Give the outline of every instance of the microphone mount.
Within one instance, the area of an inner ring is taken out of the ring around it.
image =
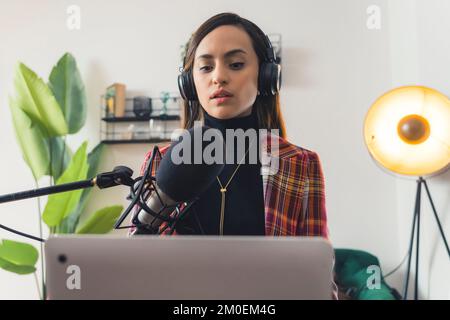
[[[58,193],[82,189],[88,188],[96,186],[102,189],[108,188],[120,185],[133,186],[135,181],[131,178],[134,172],[130,168],[123,166],[117,166],[110,172],[101,173],[91,179],[73,182],[69,183],[46,187],[29,190],[0,196],[0,203],[4,203],[43,196]],[[0,224],[0,228],[13,233],[38,241],[45,242],[45,240],[13,229]]]
[[[130,204],[118,219],[114,227],[116,229],[121,229],[136,228],[136,232],[133,234],[160,234],[169,228],[171,235],[175,230],[176,224],[185,216],[190,208],[197,199],[196,198],[188,202],[179,202],[173,205],[166,205],[163,201],[155,185],[156,178],[151,175],[154,161],[156,155],[162,156],[159,149],[156,145],[152,151],[152,155],[148,162],[145,170],[143,176],[136,178],[130,188],[130,193],[127,199],[132,201]],[[141,223],[137,217],[141,209],[152,216],[154,221],[158,219],[167,223],[161,230],[158,226],[154,226],[151,224]],[[155,193],[162,206],[158,212],[154,212],[147,204],[147,200],[153,192]],[[137,210],[132,218],[133,226],[120,226],[133,209]],[[173,209],[173,213],[169,217],[160,214],[162,212],[169,208]]]

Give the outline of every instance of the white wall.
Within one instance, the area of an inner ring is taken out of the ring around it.
[[[396,86],[408,84],[417,84],[432,87],[450,97],[450,85],[448,81],[448,76],[450,69],[450,42],[446,40],[450,29],[450,22],[447,17],[450,12],[450,2],[437,0],[429,1],[420,1],[398,0],[389,3],[390,14],[390,39],[392,68],[391,73],[392,85]],[[450,270],[449,259],[428,199],[425,190],[422,191],[419,282],[420,297],[434,299],[450,299]],[[406,254],[411,230],[416,190],[416,184],[414,179],[396,179],[397,201],[397,213],[399,229],[399,237],[400,251],[402,255]],[[432,198],[443,227],[446,232],[447,240],[450,244],[450,170],[445,173],[427,179]],[[409,294],[413,294],[413,283],[410,282]],[[406,272],[406,262],[402,270]]]
[[[327,203],[331,238],[335,246],[366,250],[378,256],[385,271],[395,267],[403,257],[408,237],[414,192],[414,182],[398,180],[382,171],[374,164],[365,148],[362,134],[364,117],[372,102],[381,94],[394,86],[418,81],[433,86],[448,94],[450,90],[444,79],[444,70],[448,71],[450,51],[445,41],[448,22],[441,5],[444,1],[407,1],[417,5],[405,13],[403,0],[398,2],[358,0],[333,1],[329,0],[289,1],[266,2],[258,1],[138,1],[42,1],[28,2],[23,0],[0,3],[0,142],[3,152],[0,169],[0,194],[31,188],[35,185],[31,174],[22,160],[14,135],[6,97],[12,93],[13,66],[19,59],[46,79],[53,65],[64,52],[70,51],[76,58],[87,89],[89,110],[86,126],[80,133],[68,140],[74,149],[87,138],[92,148],[98,141],[99,121],[98,98],[106,86],[116,81],[126,83],[131,95],[142,94],[158,95],[161,90],[177,91],[176,80],[180,63],[179,47],[204,20],[218,12],[233,11],[255,22],[267,33],[281,33],[283,38],[283,75],[282,106],[290,141],[318,152],[321,157],[326,179]],[[448,298],[449,287],[444,271],[448,269],[448,260],[433,233],[434,227],[431,220],[423,238],[427,252],[423,257],[423,265],[428,265],[433,274],[428,280],[423,267],[423,297]],[[36,200],[0,205],[0,223],[32,233],[38,234]],[[110,170],[115,164],[126,164],[138,172],[143,156],[150,146],[140,145],[108,146],[101,169]],[[0,299],[24,298],[33,299],[37,297],[32,276],[15,276],[0,269]],[[449,232],[449,174],[430,181],[435,203]],[[88,207],[92,210],[111,204],[123,203],[128,190],[117,188],[92,194],[98,202]],[[71,31],[66,28],[66,7],[75,3],[81,7],[81,30]],[[370,30],[366,28],[367,7],[374,4],[381,8],[381,30]],[[390,278],[391,283],[400,289],[402,279],[400,272]],[[406,40],[403,28],[404,20],[413,30]],[[19,239],[0,230],[0,239]]]

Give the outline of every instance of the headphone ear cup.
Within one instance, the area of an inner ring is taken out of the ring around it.
[[[180,75],[178,77],[178,85],[180,93],[183,99],[191,101],[195,101],[198,99],[196,91],[191,72],[188,72],[182,71]]]
[[[185,100],[187,100],[186,90],[185,89],[184,76],[184,72],[181,72],[178,76],[178,86],[181,97]]]
[[[259,71],[258,84],[258,89],[260,93],[260,94],[264,96],[268,94],[267,80],[268,76],[267,71],[267,64],[268,63],[264,62],[260,65]]]
[[[280,83],[280,65],[272,62],[265,62],[261,64],[259,72],[259,80],[258,78],[259,84],[258,89],[262,95],[268,96],[275,95],[279,91]]]
[[[278,91],[280,91],[282,84],[282,69],[281,65],[279,65],[278,80]]]
[[[272,63],[273,67],[272,70],[271,85],[273,94],[275,94],[279,92],[281,87],[281,65],[274,63]]]

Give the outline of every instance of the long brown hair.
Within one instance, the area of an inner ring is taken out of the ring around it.
[[[251,38],[253,47],[257,55],[260,64],[268,59],[266,46],[264,38],[266,36],[256,24],[233,13],[220,13],[210,18],[201,25],[194,33],[191,37],[187,45],[186,54],[184,58],[183,70],[187,72],[192,72],[194,63],[195,53],[201,40],[209,33],[219,26],[228,25],[235,25],[244,29]],[[260,129],[279,129],[279,135],[285,139],[286,134],[285,127],[280,108],[280,100],[279,93],[267,96],[258,95],[252,108],[256,108],[256,112]],[[203,109],[198,101],[192,101],[184,100],[184,107],[183,128],[188,129],[194,127],[194,121],[200,121],[203,117]]]

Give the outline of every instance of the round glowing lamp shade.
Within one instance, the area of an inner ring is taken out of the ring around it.
[[[364,125],[364,133],[365,143],[372,157],[385,168],[396,173],[405,175],[424,176],[437,172],[447,167],[450,163],[450,100],[444,95],[433,89],[421,86],[406,86],[394,89],[384,94],[376,100],[367,113]]]

